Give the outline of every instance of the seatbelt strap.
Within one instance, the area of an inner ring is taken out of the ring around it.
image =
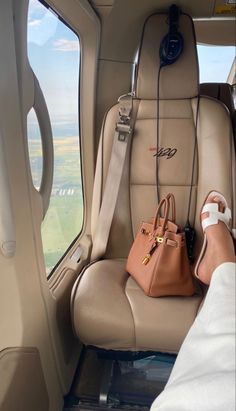
[[[112,149],[103,196],[102,202],[93,241],[93,245],[91,257],[92,261],[100,258],[105,254],[112,222],[116,206],[119,189],[124,167],[127,149],[127,148],[132,137],[137,114],[138,108],[138,101],[133,102],[133,93],[121,96],[118,100],[119,106],[119,118],[116,125]]]

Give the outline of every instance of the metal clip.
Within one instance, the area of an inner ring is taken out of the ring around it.
[[[118,122],[116,125],[116,131],[125,133],[130,134],[132,130],[131,126],[128,124],[126,124]]]
[[[143,265],[147,265],[150,260],[151,256],[150,254],[147,254],[142,261],[142,262]]]
[[[133,91],[134,92],[127,93],[120,96],[119,96],[118,100],[119,104],[122,100],[123,99],[129,97],[130,97],[134,98],[135,96],[135,92]]]
[[[152,236],[152,233],[151,232],[146,230],[145,228],[141,228],[141,230],[140,230],[142,234],[150,236]]]
[[[131,120],[131,116],[133,105],[133,100],[132,102],[133,94],[131,93],[128,94],[120,96],[118,100],[119,104],[119,120],[116,125],[116,131],[119,133],[118,138],[119,141],[126,142],[127,138],[132,132],[132,128],[130,124]]]
[[[155,236],[155,240],[160,244],[163,243],[164,240],[163,237],[158,236],[156,238]]]
[[[132,102],[133,95],[134,94],[131,93],[127,94],[120,96],[118,100],[119,104],[119,112],[120,122],[124,124],[128,124],[130,122],[132,109],[133,107],[133,100]]]
[[[126,141],[127,136],[131,134],[132,130],[132,127],[128,124],[126,124],[118,122],[116,125],[116,131],[119,133],[118,138],[119,141]]]
[[[129,124],[131,118],[130,116],[125,114],[125,110],[126,111],[123,107],[123,109],[120,109],[119,112],[120,122],[123,124]]]

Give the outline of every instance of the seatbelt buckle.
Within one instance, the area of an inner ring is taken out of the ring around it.
[[[119,123],[123,124],[125,125],[130,123],[131,119],[132,106],[130,107],[126,105],[120,105],[119,110]]]
[[[131,118],[131,115],[133,107],[133,99],[134,95],[133,93],[130,93],[123,95],[118,98],[119,108],[119,113],[120,121],[124,123],[130,122]]]
[[[127,138],[132,132],[132,128],[130,124],[131,122],[131,116],[133,105],[133,93],[131,93],[120,96],[118,100],[119,104],[119,120],[116,125],[116,132],[118,132],[118,140],[121,141],[125,142]]]
[[[118,132],[118,140],[124,142],[125,142],[127,138],[132,132],[132,126],[131,128],[130,124],[125,124],[121,122],[118,122],[116,125],[116,132]]]

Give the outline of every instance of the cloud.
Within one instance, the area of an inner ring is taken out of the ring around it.
[[[77,40],[57,39],[53,44],[54,48],[54,50],[58,51],[67,52],[79,51],[79,41]]]
[[[29,20],[28,25],[31,26],[37,26],[41,24],[42,20],[40,19],[32,19],[34,20]]]
[[[29,6],[30,10],[36,10],[43,9],[43,5],[39,2],[41,1],[35,0],[30,0]]]
[[[29,19],[30,20],[38,19],[39,17],[43,17],[44,14],[47,9],[37,0],[30,0],[29,5],[28,13]]]

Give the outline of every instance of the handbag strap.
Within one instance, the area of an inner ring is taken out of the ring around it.
[[[161,226],[161,230],[160,235],[163,236],[168,218],[169,214],[169,210],[170,206],[169,201],[165,196],[160,202],[157,208],[153,223],[153,229],[154,231],[157,227],[157,223],[158,219],[160,216],[161,210],[163,207],[164,205],[164,213],[163,222],[159,225]]]
[[[172,214],[171,222],[176,223],[176,207],[175,198],[173,194],[171,193],[169,193],[166,197],[167,201],[168,199],[169,204]]]
[[[175,198],[173,194],[168,192],[167,196],[162,199],[158,205],[154,219],[153,224],[153,229],[154,231],[157,227],[157,222],[159,217],[160,217],[161,210],[164,206],[164,215],[161,225],[160,223],[161,229],[161,237],[164,233],[165,229],[169,216],[170,210],[172,215],[172,216],[171,220],[174,224],[176,220],[176,213]]]

